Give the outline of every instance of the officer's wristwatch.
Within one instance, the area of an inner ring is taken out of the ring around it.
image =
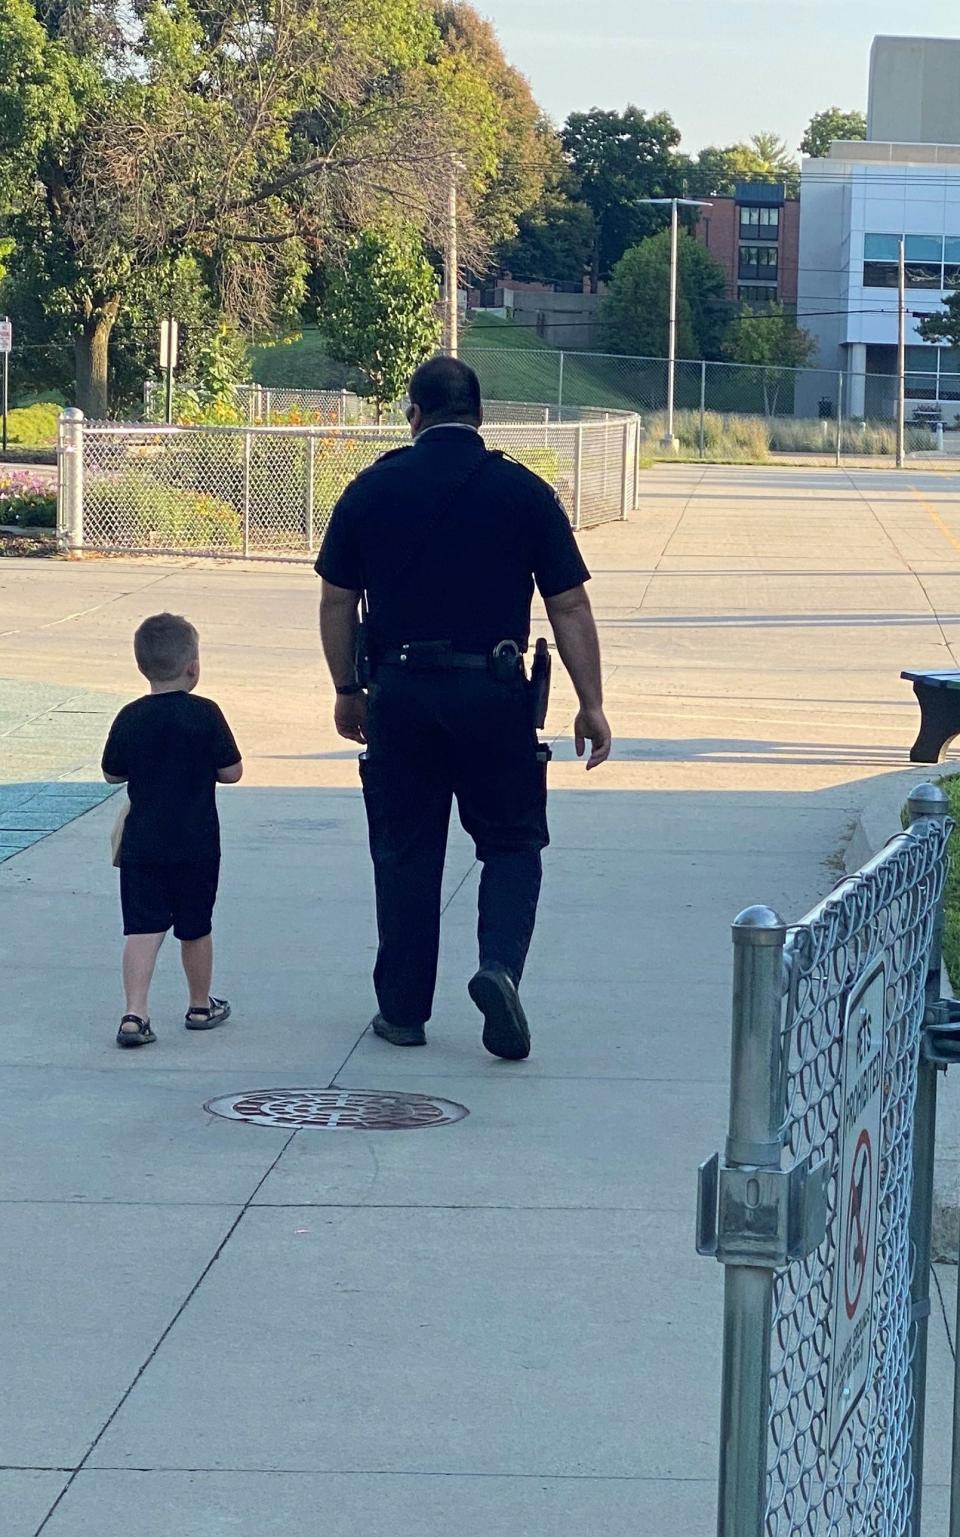
[[[351,697],[364,692],[362,685],[357,682],[352,683],[336,687],[336,694],[340,697]]]

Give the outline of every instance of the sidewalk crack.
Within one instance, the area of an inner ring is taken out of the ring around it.
[[[90,1458],[124,1406],[225,1249],[254,1201],[297,1134],[294,1129],[246,1199],[243,1205],[193,1285],[158,1338],[143,1363],[107,1418],[34,1533],[34,1537],[39,1537],[68,1493],[80,1472],[84,1470]]]

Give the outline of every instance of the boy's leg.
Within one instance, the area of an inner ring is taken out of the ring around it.
[[[123,956],[123,978],[127,1012],[148,1020],[148,997],[158,953],[172,919],[163,867],[148,864],[120,863],[120,895],[126,940]],[[138,1033],[137,1026],[129,1024],[121,1026],[123,1033],[134,1035]]]
[[[165,937],[165,930],[160,932],[131,934],[127,937],[123,954],[123,981],[126,999],[126,1011],[143,1019],[148,1019],[148,996],[159,950]],[[137,1034],[137,1025],[129,1024],[122,1027],[125,1032]]]
[[[182,963],[189,990],[188,1016],[199,1010],[206,1010],[210,1007],[213,964],[212,919],[219,881],[219,858],[203,864],[171,866],[171,896],[174,915],[174,935],[180,942]]]
[[[213,966],[213,955],[212,932],[200,938],[181,941],[181,958],[189,989],[189,1009],[205,1008],[209,1005]]]

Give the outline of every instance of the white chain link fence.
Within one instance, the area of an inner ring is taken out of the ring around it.
[[[305,559],[315,554],[335,503],[348,483],[386,451],[410,440],[406,427],[329,426],[171,427],[86,421],[70,410],[60,418],[58,531],[67,547],[118,551]],[[525,422],[499,420],[493,403],[483,435],[490,448],[502,449],[547,481],[556,491],[577,529],[624,517],[636,504],[639,468],[638,418],[624,413],[598,421],[558,424],[545,416]]]

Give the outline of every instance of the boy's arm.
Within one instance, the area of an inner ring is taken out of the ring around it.
[[[125,749],[125,728],[124,711],[113,722],[102,754],[101,769],[104,780],[110,784],[119,784],[126,783],[129,776],[126,770],[128,758]]]
[[[222,712],[216,704],[212,704],[213,733],[213,760],[215,771],[216,782],[223,784],[235,784],[242,778],[243,766],[240,750],[228,723]]]

